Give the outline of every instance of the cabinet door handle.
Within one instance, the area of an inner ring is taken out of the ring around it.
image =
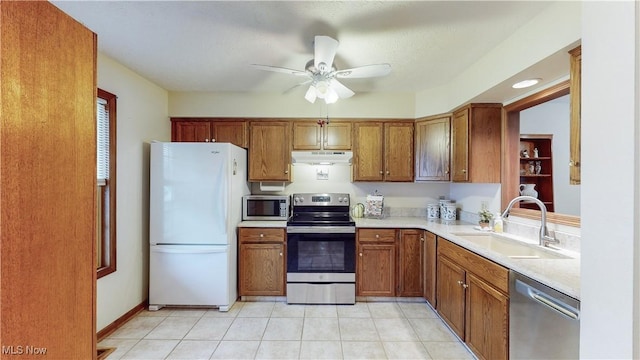
[[[462,173],[466,173],[468,171],[466,169],[462,169]]]
[[[375,236],[377,240],[380,236],[378,235],[380,234],[377,234]]]
[[[465,289],[469,287],[469,285],[467,284],[462,284],[462,287]]]
[[[284,173],[287,174],[290,172],[287,170],[285,170]]]
[[[425,241],[424,237],[420,237],[420,240],[424,242]]]
[[[361,253],[360,251],[359,256],[362,257],[363,255],[362,251]]]
[[[281,256],[282,258],[283,254],[282,251],[281,253],[280,251],[279,256]]]
[[[463,281],[459,280],[457,282],[458,285],[463,285],[464,284]]]
[[[262,232],[259,236],[260,238],[264,238],[264,234]]]
[[[379,172],[380,175],[383,175],[384,173],[381,169]]]
[[[388,176],[390,173],[390,171],[387,170],[386,173]]]

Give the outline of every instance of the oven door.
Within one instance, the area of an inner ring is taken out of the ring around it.
[[[288,226],[287,231],[287,273],[355,273],[355,227],[351,226]]]

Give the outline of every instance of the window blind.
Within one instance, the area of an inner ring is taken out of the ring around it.
[[[98,98],[97,105],[97,175],[98,185],[106,185],[106,182],[109,178],[109,121],[109,111],[107,105],[107,101],[104,99]]]

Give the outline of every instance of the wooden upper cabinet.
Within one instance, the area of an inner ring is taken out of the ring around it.
[[[247,148],[247,122],[243,119],[235,119],[231,120],[227,119],[199,118],[171,118],[172,128],[172,141],[177,142],[222,142],[231,143],[244,148]]]
[[[382,122],[359,122],[354,124],[354,150],[353,177],[354,181],[381,181],[384,179],[383,164],[383,138],[384,128]]]
[[[353,177],[354,181],[402,181],[409,182],[413,181],[413,122],[374,122],[360,122],[354,123],[354,172]]]
[[[570,167],[570,184],[578,186],[581,182],[581,135],[580,137],[581,122],[581,46],[569,51],[570,55]]]
[[[450,150],[451,137],[450,132],[451,116],[447,114],[445,115],[439,115],[418,120],[415,124],[415,181],[450,181]]]
[[[321,126],[316,121],[293,121],[293,150],[351,150],[352,146],[351,133],[352,123],[348,121],[332,121],[328,124]]]
[[[451,165],[452,182],[499,183],[501,171],[501,126],[502,104],[469,104],[453,112],[451,127],[452,152]]]
[[[290,181],[291,147],[291,123],[288,121],[262,121],[259,120],[250,122],[249,166],[249,181]]]

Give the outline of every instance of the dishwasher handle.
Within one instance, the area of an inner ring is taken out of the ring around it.
[[[516,280],[516,290],[528,297],[570,319],[575,320],[579,320],[579,314],[578,310],[559,300],[549,296],[546,294],[530,286],[519,280]]]

